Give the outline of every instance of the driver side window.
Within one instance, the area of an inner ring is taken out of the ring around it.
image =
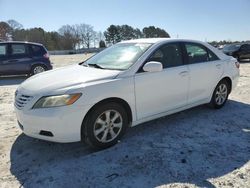
[[[180,45],[177,43],[170,43],[172,44],[168,44],[164,45],[154,52],[152,56],[149,59],[149,61],[154,61],[161,62],[163,66],[163,68],[168,68],[172,67],[179,66],[183,65],[182,55]]]

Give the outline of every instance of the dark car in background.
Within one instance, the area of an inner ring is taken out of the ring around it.
[[[233,44],[227,45],[223,48],[223,52],[228,55],[232,56],[238,59],[238,61],[245,60],[243,59],[248,59],[249,61],[250,57],[250,44],[246,43],[240,43],[236,44]]]
[[[45,47],[41,44],[28,42],[0,42],[0,76],[13,75],[32,75],[36,74],[52,69],[52,66],[50,61],[48,52]]]

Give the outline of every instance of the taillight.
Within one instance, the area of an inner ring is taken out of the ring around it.
[[[240,63],[239,62],[235,62],[235,66],[239,69],[240,67]]]
[[[44,58],[49,59],[49,53],[47,53],[43,55]]]

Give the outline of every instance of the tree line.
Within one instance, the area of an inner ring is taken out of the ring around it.
[[[223,40],[219,41],[213,41],[208,43],[215,47],[218,47],[223,46],[228,44],[243,43],[250,43],[250,41],[249,40],[243,41],[236,41],[227,40]]]
[[[165,37],[169,38],[170,36],[165,30],[154,26],[145,27],[141,30],[128,25],[111,25],[103,32],[94,30],[93,26],[86,24],[63,25],[56,31],[49,32],[40,27],[25,29],[22,24],[14,20],[10,20],[6,21],[0,21],[0,41],[27,41],[40,43],[44,45],[49,50],[68,50],[85,48],[96,47],[106,47],[106,45],[111,45],[121,41],[126,40],[142,38],[161,37]]]

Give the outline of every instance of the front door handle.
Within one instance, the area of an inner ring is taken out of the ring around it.
[[[219,70],[221,68],[221,64],[217,64],[216,66]]]
[[[178,74],[182,76],[183,76],[183,77],[188,75],[188,71],[183,71]]]

